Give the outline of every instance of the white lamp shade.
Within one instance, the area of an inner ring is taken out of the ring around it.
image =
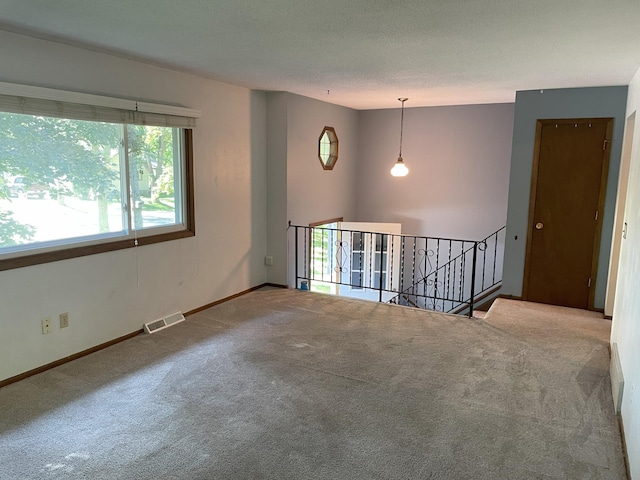
[[[396,163],[392,168],[390,171],[391,175],[395,177],[403,177],[407,175],[409,171],[409,170],[403,161],[402,157],[399,157]]]

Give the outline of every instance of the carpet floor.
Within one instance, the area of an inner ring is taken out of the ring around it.
[[[348,479],[626,479],[619,428],[613,409],[608,372],[608,345],[610,322],[591,312],[498,299],[484,319],[472,319],[292,290],[259,290],[189,317],[187,321],[152,335],[143,335],[0,389],[0,479]]]

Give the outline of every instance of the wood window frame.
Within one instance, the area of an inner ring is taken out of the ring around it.
[[[332,170],[334,167],[338,159],[338,138],[334,128],[329,126],[325,126],[322,131],[319,137],[318,144],[318,158],[324,170]],[[322,157],[322,140],[325,134],[328,136],[330,144],[330,150],[328,159],[325,162]]]
[[[81,246],[71,246],[57,250],[35,253],[26,253],[22,255],[4,259],[0,259],[0,271],[8,270],[53,262],[141,246],[195,236],[194,174],[193,157],[193,129],[183,128],[184,152],[184,173],[185,183],[184,188],[185,216],[184,220],[185,228],[181,230],[151,235],[140,236],[136,238],[119,239]]]

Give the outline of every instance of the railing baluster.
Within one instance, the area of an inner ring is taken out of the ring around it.
[[[310,228],[307,233],[308,233],[308,246],[305,253],[306,257],[305,262],[308,267],[307,278],[308,276],[308,285],[310,291],[313,279],[314,281],[311,265],[311,251],[313,238],[312,237],[312,229]]]
[[[329,268],[331,264],[331,249],[330,238],[329,236],[331,232],[328,230],[323,228],[322,232],[321,241],[321,271],[320,280],[324,282],[326,279],[326,272]],[[326,242],[326,248],[324,247]]]
[[[316,280],[316,267],[317,269],[315,254],[316,256],[316,238],[315,240],[316,233],[316,229],[312,228],[310,231],[311,235],[310,237],[311,241],[310,246],[311,244],[311,253],[310,262],[311,260],[310,276],[312,280]]]
[[[315,248],[316,248],[315,244],[316,242],[315,237],[316,233],[315,228],[310,228],[310,254],[309,252],[310,258],[310,280],[315,280],[316,274],[316,269]]]
[[[465,255],[463,254],[461,258],[461,261],[460,266],[461,266],[459,282],[460,281],[459,291],[459,295],[458,299],[461,301],[465,301],[463,300],[464,284],[463,280],[464,278],[464,270],[466,266],[465,263]],[[464,244],[463,246],[463,252],[464,250]]]
[[[387,256],[387,258],[389,266],[389,290],[393,290],[393,278],[394,256],[394,243],[395,243],[394,239],[395,235],[390,235],[391,241],[391,257]]]
[[[416,261],[416,249],[417,239],[418,238],[414,237],[413,242],[413,249],[412,268],[412,272],[411,279],[412,285],[415,285],[416,281],[415,277]]]
[[[498,256],[498,232],[495,233],[495,238],[493,244],[493,277],[491,281],[495,286],[496,282],[496,260]]]
[[[401,254],[400,267],[400,275],[399,290],[400,292],[404,291],[404,277],[405,249],[405,237],[401,236],[403,237],[400,237],[401,245],[401,251],[400,256]]]
[[[436,246],[436,263],[434,279],[434,288],[433,290],[434,298],[437,298],[438,294],[438,279],[439,267],[440,245],[440,239],[437,239]],[[436,305],[436,301],[434,299],[434,305]],[[444,312],[444,303],[442,308]],[[435,309],[437,310],[437,306]]]
[[[360,236],[360,272],[359,279],[360,277],[359,286],[364,289],[364,284],[365,280],[364,271],[361,266],[363,266],[365,261],[364,255],[364,238],[362,233]]]
[[[351,240],[351,235],[349,231],[340,230],[340,231],[335,232],[336,251],[335,270],[337,271],[340,284],[346,283],[345,282],[344,274],[350,272],[344,268],[345,264],[351,265],[352,261],[350,249],[346,253],[342,243],[345,241],[345,237],[349,240]]]
[[[323,251],[322,280],[326,282],[326,272],[332,272],[333,257],[331,254],[332,245],[332,241],[333,231],[324,229],[322,237]],[[326,241],[326,250],[325,247],[325,239]],[[326,268],[324,267],[326,262]]]
[[[299,254],[298,250],[299,238],[299,230],[298,232],[299,227],[297,225],[295,228],[295,289],[299,289],[298,283],[300,271],[299,273],[299,260],[298,256]]]
[[[334,232],[332,231],[329,238],[330,244],[335,247],[335,254],[331,258],[329,266],[329,270],[336,275],[339,283],[343,284],[343,275],[346,270],[345,264],[350,264],[350,260],[346,259],[344,244],[344,231],[338,231]]]
[[[334,238],[334,231],[327,229],[323,233],[323,259],[322,280],[325,282],[332,282],[335,277],[334,276],[339,268],[337,261],[337,256],[339,252],[339,244]],[[325,250],[324,243],[326,240],[326,248]],[[334,268],[334,262],[336,262],[336,266]]]
[[[368,288],[369,288],[373,287],[372,276],[372,272],[373,270],[372,265],[373,249],[373,245],[372,241],[375,234],[370,232],[369,237],[369,279],[368,283],[365,282]]]
[[[341,232],[336,232],[332,230],[327,230],[327,270],[329,274],[329,282],[331,282],[335,274],[337,279],[342,283],[342,258],[339,258],[342,252],[341,245]],[[331,255],[331,250],[335,245],[335,255]]]
[[[486,254],[487,246],[486,242],[483,242],[484,248],[482,251],[483,252],[482,273],[482,281],[480,291],[484,290],[485,280],[485,274],[486,258]]]
[[[476,265],[477,256],[478,242],[475,241],[473,251],[473,260],[471,277],[471,291],[469,309],[469,318],[473,317],[475,290]]]
[[[386,234],[381,234],[381,248],[380,252],[379,273],[379,302],[382,302],[383,280],[383,254],[385,250],[385,242]]]
[[[425,239],[425,246],[424,250],[425,252],[423,260],[422,273],[422,297],[425,309],[427,309],[429,304],[427,278],[428,274],[427,269],[428,260],[429,244],[429,239]]]
[[[312,271],[312,278],[317,281],[321,282],[323,278],[324,267],[323,266],[325,254],[323,236],[323,231],[320,229],[314,227],[314,230],[312,236],[313,247],[314,252],[312,255],[312,261],[314,264]],[[318,269],[317,263],[320,263],[320,269]]]
[[[450,276],[451,268],[450,264],[451,260],[452,242],[452,240],[449,240],[448,258],[447,265],[449,265],[449,273],[447,279],[447,291],[446,298],[450,298],[451,294],[450,289]]]

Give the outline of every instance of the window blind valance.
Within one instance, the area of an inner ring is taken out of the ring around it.
[[[199,111],[182,107],[130,100],[37,87],[5,83],[0,82],[0,111],[12,113],[112,123],[119,123],[182,128],[195,128],[197,119],[200,115]]]

